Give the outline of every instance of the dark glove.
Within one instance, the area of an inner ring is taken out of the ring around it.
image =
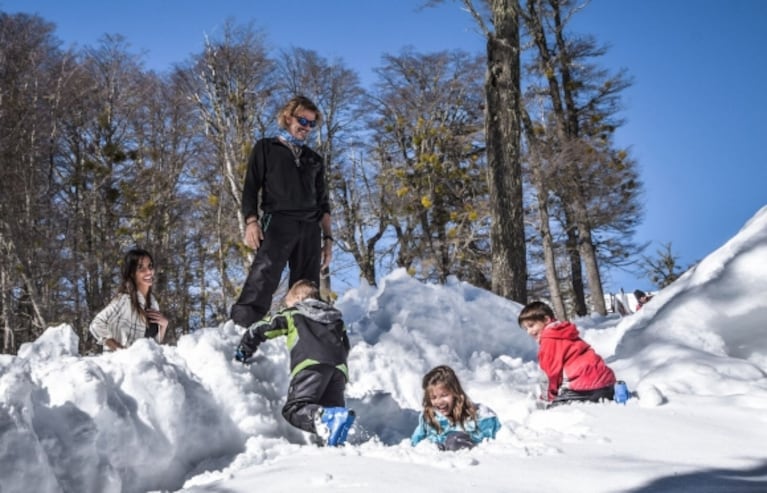
[[[254,352],[247,346],[241,343],[237,348],[234,355],[234,359],[244,364],[248,362],[248,361],[252,356]]]
[[[243,335],[241,340],[235,352],[234,358],[238,361],[246,364],[253,355],[262,341],[257,334],[253,334],[249,329]]]

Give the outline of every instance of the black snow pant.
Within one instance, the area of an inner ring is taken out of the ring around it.
[[[598,402],[602,400],[613,400],[614,396],[614,386],[610,385],[602,388],[586,391],[576,391],[568,389],[560,390],[558,395],[554,399],[550,406],[555,406],[572,402]]]
[[[273,295],[277,288],[284,268],[287,264],[290,272],[289,286],[302,279],[310,280],[319,287],[321,259],[321,229],[317,221],[298,219],[276,214],[265,214],[261,221],[264,238],[256,254],[247,278],[237,301],[231,308],[231,318],[238,326],[247,327],[260,320],[270,312]]]
[[[323,364],[317,364],[308,367],[298,372],[291,381],[288,392],[287,400],[282,410],[282,416],[292,425],[307,432],[316,433],[314,419],[318,410],[322,407],[345,407],[344,395],[346,382],[346,377],[342,371],[332,366]]]

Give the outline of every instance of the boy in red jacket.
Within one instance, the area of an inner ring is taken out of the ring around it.
[[[539,365],[548,378],[548,391],[544,398],[553,405],[575,401],[586,401],[597,402],[603,399],[613,400],[614,394],[614,385],[616,381],[614,373],[587,343],[580,338],[576,326],[570,322],[556,320],[552,309],[543,302],[537,301],[525,306],[520,313],[518,320],[519,324],[529,335],[537,340],[540,345],[538,355]]]

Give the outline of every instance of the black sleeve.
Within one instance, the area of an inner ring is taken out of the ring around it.
[[[265,170],[264,156],[267,143],[266,139],[261,139],[253,146],[248,160],[246,173],[242,196],[242,211],[244,219],[253,216],[258,217],[259,207],[260,205],[259,200],[263,184],[263,178]]]
[[[253,338],[259,340],[259,343],[277,337],[287,335],[289,327],[288,317],[290,312],[288,308],[279,312],[272,316],[267,316],[262,319],[251,326],[248,330],[252,335]]]

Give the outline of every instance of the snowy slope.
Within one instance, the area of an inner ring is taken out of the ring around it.
[[[393,272],[376,288],[366,286],[348,292],[338,301],[352,336],[348,402],[360,415],[347,447],[326,450],[309,444],[306,435],[287,425],[280,414],[288,384],[287,353],[282,339],[263,343],[252,366],[243,366],[230,358],[239,337],[231,324],[194,331],[172,348],[143,340],[126,350],[93,357],[78,356],[76,335],[67,325],[50,328],[36,343],[25,345],[16,357],[0,356],[0,491],[134,492],[158,490],[197,492],[292,491],[309,486],[311,491],[400,491],[635,492],[767,492],[767,483],[767,281],[767,207],[758,212],[738,234],[634,315],[576,319],[583,335],[640,397],[623,406],[614,403],[572,405],[545,411],[535,408],[542,378],[536,363],[536,344],[515,324],[520,305],[453,279],[445,287],[420,283],[400,271]],[[504,425],[497,439],[469,451],[444,453],[425,442],[412,449],[407,439],[415,426],[422,396],[421,375],[439,363],[453,366],[470,396],[494,409]]]

